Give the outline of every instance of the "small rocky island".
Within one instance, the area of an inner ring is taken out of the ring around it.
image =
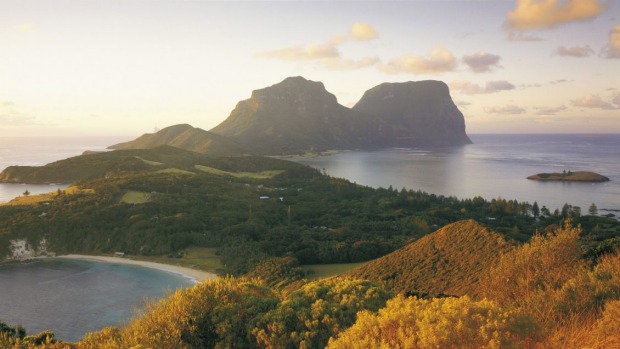
[[[561,181],[584,182],[602,182],[609,181],[609,178],[600,174],[594,172],[584,171],[578,171],[574,172],[570,171],[565,171],[561,173],[541,173],[527,177],[527,179],[533,180],[544,181]]]

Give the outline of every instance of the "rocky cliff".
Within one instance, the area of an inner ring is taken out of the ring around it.
[[[427,81],[396,83],[384,83],[366,91],[360,101],[354,106],[353,110],[375,117],[374,121],[373,138],[379,147],[399,147],[461,145],[472,143],[466,134],[464,117],[451,99],[448,86],[441,81]]]
[[[463,115],[452,101],[447,84],[437,81],[428,81],[381,84],[367,91],[359,102],[352,109],[341,105],[333,94],[327,91],[322,83],[299,77],[290,77],[275,85],[253,91],[250,98],[239,102],[226,120],[208,132],[185,124],[172,126],[152,134],[146,134],[133,141],[111,146],[110,149],[144,149],[167,145],[202,153],[227,156],[248,154],[275,155],[350,149],[373,149],[395,147],[436,146],[457,146],[471,143],[465,132],[465,124]]]
[[[371,149],[391,147],[444,146],[462,145],[472,143],[465,132],[464,118],[450,97],[448,86],[441,81],[428,81],[397,83],[385,83],[368,90],[357,104],[351,109],[339,104],[335,96],[326,90],[321,82],[310,81],[300,77],[292,77],[272,86],[254,91],[250,99],[239,102],[228,118],[210,131],[227,137],[249,148],[254,149],[263,154],[280,154],[333,149]]]
[[[263,154],[281,154],[332,149],[346,149],[358,146],[362,138],[355,120],[361,117],[358,113],[339,104],[335,96],[327,91],[322,83],[308,80],[301,77],[291,77],[275,85],[254,91],[249,99],[239,102],[228,118],[210,131],[230,138]]]

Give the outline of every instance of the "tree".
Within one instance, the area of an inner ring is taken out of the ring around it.
[[[538,205],[536,201],[533,204],[532,208],[532,212],[534,216],[534,217],[538,217],[540,214],[540,210]]]
[[[29,196],[30,194],[30,192],[26,189],[23,193],[24,196]]]
[[[570,205],[567,203],[565,203],[562,208],[561,213],[562,217],[563,217],[567,218],[571,211],[571,205]]]
[[[598,209],[595,203],[592,203],[589,208],[589,214],[593,216],[599,215],[598,214]]]

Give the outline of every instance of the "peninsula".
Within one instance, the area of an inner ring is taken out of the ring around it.
[[[541,173],[527,177],[527,179],[533,180],[544,181],[560,181],[583,182],[602,182],[609,181],[609,178],[600,174],[593,172],[585,171],[567,172],[565,171],[561,173]]]

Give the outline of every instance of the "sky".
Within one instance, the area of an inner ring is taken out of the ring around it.
[[[467,133],[620,133],[620,0],[360,1],[273,1],[127,0],[0,0],[0,136],[137,136],[182,122],[208,130],[225,120],[238,102],[249,98],[252,91],[273,85],[292,75],[320,82],[345,106],[352,107],[368,89],[384,82],[440,80],[449,84],[452,98],[464,115]]]

